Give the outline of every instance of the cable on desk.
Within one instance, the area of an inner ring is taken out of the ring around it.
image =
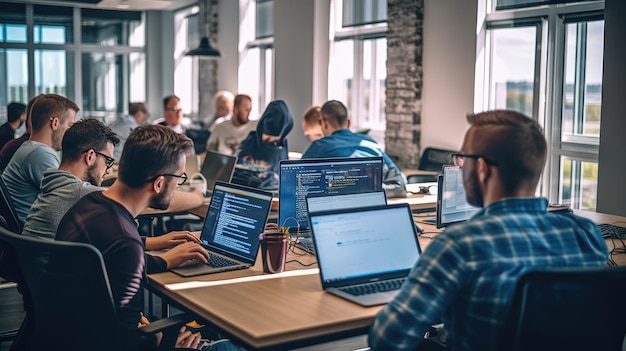
[[[311,266],[317,264],[317,261],[312,262],[308,264],[303,263],[296,259],[292,260],[290,260],[285,263],[287,264],[293,262],[300,264],[302,266],[306,267]]]
[[[434,231],[431,231],[427,232],[423,232],[419,234],[418,233],[418,237],[426,238],[427,239],[434,239],[434,237],[441,233],[440,232]]]

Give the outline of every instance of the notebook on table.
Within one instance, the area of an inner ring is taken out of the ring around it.
[[[258,189],[217,181],[211,199],[200,236],[204,248],[210,253],[209,264],[189,263],[170,270],[185,277],[246,268],[255,264],[259,245],[259,234],[263,232],[271,206],[272,194]]]
[[[232,156],[212,151],[207,151],[204,161],[201,168],[200,173],[207,179],[207,195],[210,195],[214,188],[217,181],[227,182],[231,181],[237,160],[237,156]]]
[[[340,194],[311,194],[307,196],[306,200],[308,212],[315,212],[335,210],[350,208],[370,207],[387,204],[387,200],[383,189],[373,190],[374,191]],[[302,249],[310,253],[315,254],[315,248],[309,231],[299,235],[297,245]]]
[[[415,264],[421,253],[409,205],[405,204],[315,212],[310,212],[309,216],[318,262],[322,287],[325,291],[364,306],[371,306],[387,303],[395,297],[411,269]]]

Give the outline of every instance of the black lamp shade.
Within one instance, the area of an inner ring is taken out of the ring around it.
[[[189,51],[184,55],[189,56],[203,56],[216,57],[221,57],[221,53],[216,49],[211,46],[207,37],[203,37],[198,48]]]

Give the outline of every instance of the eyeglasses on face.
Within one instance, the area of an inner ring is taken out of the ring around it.
[[[185,173],[181,174],[183,175],[167,174],[161,174],[154,177],[147,181],[151,182],[155,180],[160,176],[169,177],[173,177],[180,178],[177,183],[179,186],[184,184],[187,180],[188,179],[188,175]]]
[[[104,158],[105,160],[107,170],[108,169],[110,169],[113,165],[115,161],[115,159],[100,152],[94,150],[94,153]]]
[[[477,154],[471,154],[453,153],[452,155],[453,163],[458,166],[462,168],[464,163],[464,158],[478,159],[481,158],[488,164],[494,166],[498,166],[498,162],[489,159],[484,156]]]
[[[175,113],[178,113],[183,111],[182,108],[168,108],[165,110],[171,111]]]

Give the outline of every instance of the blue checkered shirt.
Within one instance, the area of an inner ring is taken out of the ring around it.
[[[431,324],[443,321],[448,334],[447,347],[451,350],[491,350],[495,348],[501,326],[504,322],[517,280],[524,273],[532,269],[552,267],[598,267],[606,265],[608,260],[608,249],[597,227],[592,221],[573,215],[547,213],[547,200],[542,198],[510,198],[495,202],[478,212],[467,222],[451,226],[433,240],[415,265],[397,297],[380,311],[370,331],[369,340],[373,350],[415,350]]]

